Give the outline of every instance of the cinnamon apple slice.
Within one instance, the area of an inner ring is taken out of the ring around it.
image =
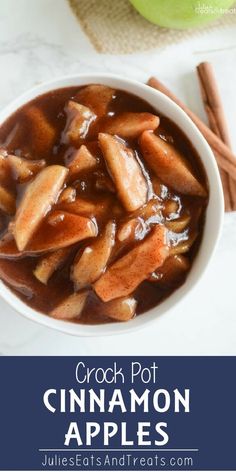
[[[38,160],[30,160],[26,159],[13,155],[8,155],[7,160],[9,163],[10,167],[14,180],[15,180],[21,183],[25,182],[30,179],[45,167],[46,163],[44,159]]]
[[[45,216],[57,199],[60,191],[66,178],[68,171],[65,167],[57,165],[53,165],[45,168],[35,177],[33,181],[29,183],[17,210],[13,230],[17,246],[20,251],[24,250],[38,227]]]
[[[138,217],[137,218],[133,218],[121,224],[117,233],[117,240],[122,243],[131,243],[138,240],[142,240],[146,235],[148,231],[148,230],[143,219]]]
[[[80,172],[81,172],[94,169],[97,165],[97,161],[96,159],[88,149],[85,145],[81,145],[79,149],[74,152],[73,158],[69,165],[68,164],[69,173],[68,177],[70,181],[76,178]]]
[[[144,158],[150,167],[163,182],[171,187],[176,191],[180,193],[185,194],[203,197],[207,197],[207,192],[194,175],[188,164],[180,152],[173,146],[151,132],[145,130],[140,137],[140,145]]]
[[[62,142],[65,144],[71,143],[76,143],[82,139],[85,139],[89,130],[90,124],[96,119],[96,115],[89,108],[74,101],[70,100],[66,106],[67,120],[66,126],[64,131],[62,135]]]
[[[115,95],[115,90],[109,87],[102,85],[98,84],[93,84],[87,86],[83,88],[76,94],[75,99],[79,102],[93,110],[96,115],[100,117],[107,113],[109,105]]]
[[[16,208],[16,200],[14,194],[9,190],[4,187],[5,186],[0,185],[0,210],[9,215],[14,215]]]
[[[70,202],[62,202],[58,204],[58,209],[71,213],[85,216],[90,217],[94,217],[98,218],[106,214],[110,207],[112,203],[109,198],[101,198],[96,200],[96,202],[92,200],[77,197],[74,201]]]
[[[132,217],[122,223],[119,227],[117,234],[117,238],[119,242],[126,241],[131,242],[136,240],[140,240],[144,238],[148,232],[148,227],[149,225],[162,222],[162,218],[161,213],[162,206],[159,200],[155,199],[152,199],[145,205],[131,214]]]
[[[63,211],[55,210],[45,219],[39,229],[35,232],[34,236],[27,246],[25,251],[28,253],[36,253],[52,251],[67,247],[80,241],[87,238],[96,237],[98,232],[96,222],[88,218]]]
[[[172,244],[170,248],[170,255],[178,255],[187,253],[191,248],[195,242],[198,235],[198,233],[197,231],[193,231],[192,234],[189,235],[188,238],[184,239],[176,244]]]
[[[159,125],[160,121],[159,117],[150,113],[146,112],[137,113],[133,112],[125,112],[113,117],[106,121],[103,131],[110,134],[119,136],[123,138],[129,138],[134,139],[138,137],[143,131],[148,130],[155,130]]]
[[[98,296],[105,302],[121,297],[130,295],[138,286],[144,280],[154,271],[163,264],[169,253],[169,251],[166,239],[166,228],[162,225],[156,225],[150,235],[149,235],[133,249],[110,266],[104,274],[94,283],[94,288]]]
[[[70,203],[74,201],[75,201],[76,197],[76,190],[74,187],[68,186],[62,191],[58,200],[58,203]]]
[[[122,321],[127,321],[133,318],[135,315],[136,310],[137,306],[137,301],[132,297],[124,297],[116,299],[115,299],[108,302],[104,303],[99,307],[102,314],[102,315],[121,322]]]
[[[89,293],[88,291],[84,291],[84,292],[77,293],[73,293],[73,294],[67,297],[60,303],[50,312],[50,316],[54,318],[68,320],[74,319],[79,317],[84,307]]]
[[[75,289],[78,290],[87,286],[91,284],[97,280],[102,274],[105,270],[113,248],[115,239],[115,222],[109,221],[102,235],[90,244],[86,246],[81,255],[80,251],[71,269],[71,278],[75,285]]]
[[[40,157],[44,157],[44,155],[50,152],[55,142],[57,133],[56,134],[56,130],[48,120],[44,113],[41,109],[34,105],[26,108],[25,115],[30,132],[29,136],[30,142],[29,142],[32,153]]]
[[[180,233],[185,230],[188,226],[191,220],[191,218],[190,214],[186,213],[185,213],[178,218],[170,221],[168,221],[166,223],[166,227],[171,231],[176,233]]]
[[[117,189],[118,195],[123,205],[127,211],[133,211],[139,208],[146,203],[148,190],[147,183],[140,166],[135,156],[134,152],[118,139],[106,133],[99,133],[98,137],[100,146],[110,174],[114,182]]]
[[[153,222],[154,223],[161,222],[161,216],[162,204],[158,199],[154,198],[150,200],[144,206],[137,210],[132,214],[132,217],[141,217],[145,222],[149,223]]]
[[[71,247],[67,247],[58,250],[54,252],[50,253],[41,259],[40,260],[37,264],[35,269],[33,273],[37,279],[41,282],[46,285],[49,279],[57,269],[59,269],[64,264],[68,257],[71,251]]]
[[[9,165],[9,163],[7,157],[7,152],[5,149],[1,148],[0,151],[0,181],[3,185],[11,181],[11,171]]]

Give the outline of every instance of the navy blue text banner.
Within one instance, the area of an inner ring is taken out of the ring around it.
[[[236,470],[236,357],[10,357],[0,357],[0,470],[181,470]]]

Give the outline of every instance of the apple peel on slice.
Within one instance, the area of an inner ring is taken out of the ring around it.
[[[153,133],[145,130],[140,137],[140,146],[144,158],[150,167],[163,182],[163,183],[168,185],[178,192],[184,194],[202,197],[206,197],[207,193],[202,185],[193,174],[181,153],[170,144],[166,142],[158,136]]]
[[[169,253],[169,249],[166,240],[166,228],[162,225],[156,225],[151,233],[133,249],[110,266],[104,274],[94,283],[94,288],[98,296],[105,302],[121,297],[130,295],[138,286],[143,281],[154,271],[163,264]]]
[[[71,278],[75,285],[75,289],[78,290],[87,286],[91,284],[97,280],[102,274],[105,270],[113,248],[115,239],[115,223],[111,221],[107,223],[107,224],[103,234],[84,249],[81,256],[78,259],[76,258],[71,270]]]
[[[13,232],[17,246],[20,251],[24,250],[43,219],[52,206],[56,201],[66,178],[68,171],[65,167],[57,165],[53,165],[45,168],[35,177],[33,181],[29,183],[17,210],[13,228]]]
[[[129,112],[125,112],[120,114],[109,119],[105,124],[103,131],[110,134],[119,136],[122,138],[127,138],[134,139],[138,137],[143,131],[148,130],[155,130],[159,125],[160,121],[159,117],[150,113],[146,112],[137,113]]]
[[[83,291],[85,292],[74,293],[65,298],[62,302],[57,305],[50,313],[50,316],[57,319],[68,320],[74,319],[79,317],[81,314],[86,302],[89,292],[87,291]]]
[[[146,203],[148,190],[147,183],[140,166],[133,151],[115,137],[105,133],[99,133],[99,143],[110,174],[114,182],[117,189],[118,195],[123,205],[127,211],[134,211]]]

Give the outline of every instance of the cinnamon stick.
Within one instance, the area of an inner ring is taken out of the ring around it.
[[[208,117],[210,128],[230,149],[231,145],[229,134],[226,118],[224,112],[223,106],[212,66],[209,62],[204,62],[197,65],[197,70],[204,106],[206,112]],[[236,205],[236,184],[226,172],[220,169],[220,173],[225,197],[225,211],[232,211]]]
[[[182,108],[186,113],[192,120],[199,129],[205,138],[216,153],[216,157],[218,165],[230,175],[232,179],[236,180],[236,159],[234,155],[228,146],[212,131],[211,131],[209,127],[203,123],[201,119],[196,116],[192,111],[155,77],[153,77],[148,80],[147,84],[152,87],[160,91],[166,95]]]

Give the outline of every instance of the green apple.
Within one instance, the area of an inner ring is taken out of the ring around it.
[[[196,27],[200,26],[220,17],[235,1],[229,0],[130,0],[131,4],[135,7],[142,16],[151,22],[163,27],[178,29],[182,29]]]

